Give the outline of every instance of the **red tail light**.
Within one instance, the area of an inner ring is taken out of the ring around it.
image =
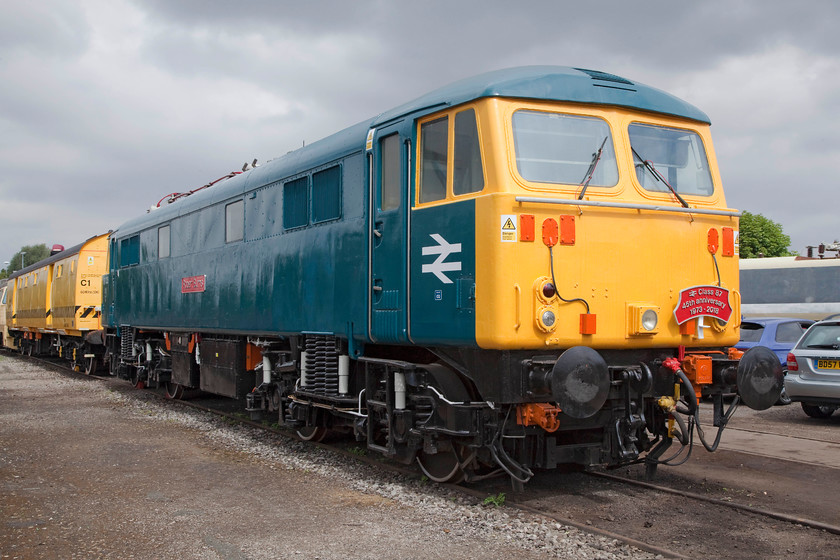
[[[787,367],[788,371],[798,371],[798,364],[795,357],[793,353],[787,353]]]
[[[547,299],[553,298],[556,294],[556,289],[554,285],[550,282],[543,283],[542,290],[543,296]]]

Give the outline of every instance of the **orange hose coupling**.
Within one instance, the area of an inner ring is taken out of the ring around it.
[[[547,403],[527,403],[521,404],[517,407],[517,424],[525,426],[539,426],[548,432],[553,432],[559,429],[560,425],[558,416],[562,409]]]
[[[677,370],[681,369],[681,363],[679,359],[671,357],[665,360],[662,365],[666,368],[671,370],[672,372],[676,373]]]

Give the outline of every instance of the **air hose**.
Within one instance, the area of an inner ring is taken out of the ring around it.
[[[699,412],[697,401],[696,393],[692,384],[680,367],[674,368],[668,365],[667,359],[665,365],[674,371],[679,378],[682,384],[685,389],[688,408],[687,414],[694,417],[697,433],[700,440],[706,450],[712,452],[716,450],[719,444],[724,429],[740,403],[740,397],[736,396],[728,409],[721,419],[715,439],[712,445],[709,445],[705,439],[705,435],[700,425]],[[681,427],[684,425],[678,421]]]

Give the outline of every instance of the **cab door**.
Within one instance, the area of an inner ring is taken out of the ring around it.
[[[378,129],[370,129],[368,136],[367,148],[369,172],[369,303],[369,337],[373,342],[394,343],[407,341],[407,282],[408,256],[407,246],[408,232],[408,173],[410,142],[404,123],[400,122]]]

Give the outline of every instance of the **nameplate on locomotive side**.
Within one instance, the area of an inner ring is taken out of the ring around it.
[[[678,303],[673,312],[678,324],[682,324],[691,319],[702,316],[713,317],[727,323],[732,312],[729,300],[729,290],[718,286],[695,286],[681,291]]]
[[[199,275],[201,276],[185,277],[181,279],[181,293],[191,293],[204,292],[206,284],[206,275]]]

